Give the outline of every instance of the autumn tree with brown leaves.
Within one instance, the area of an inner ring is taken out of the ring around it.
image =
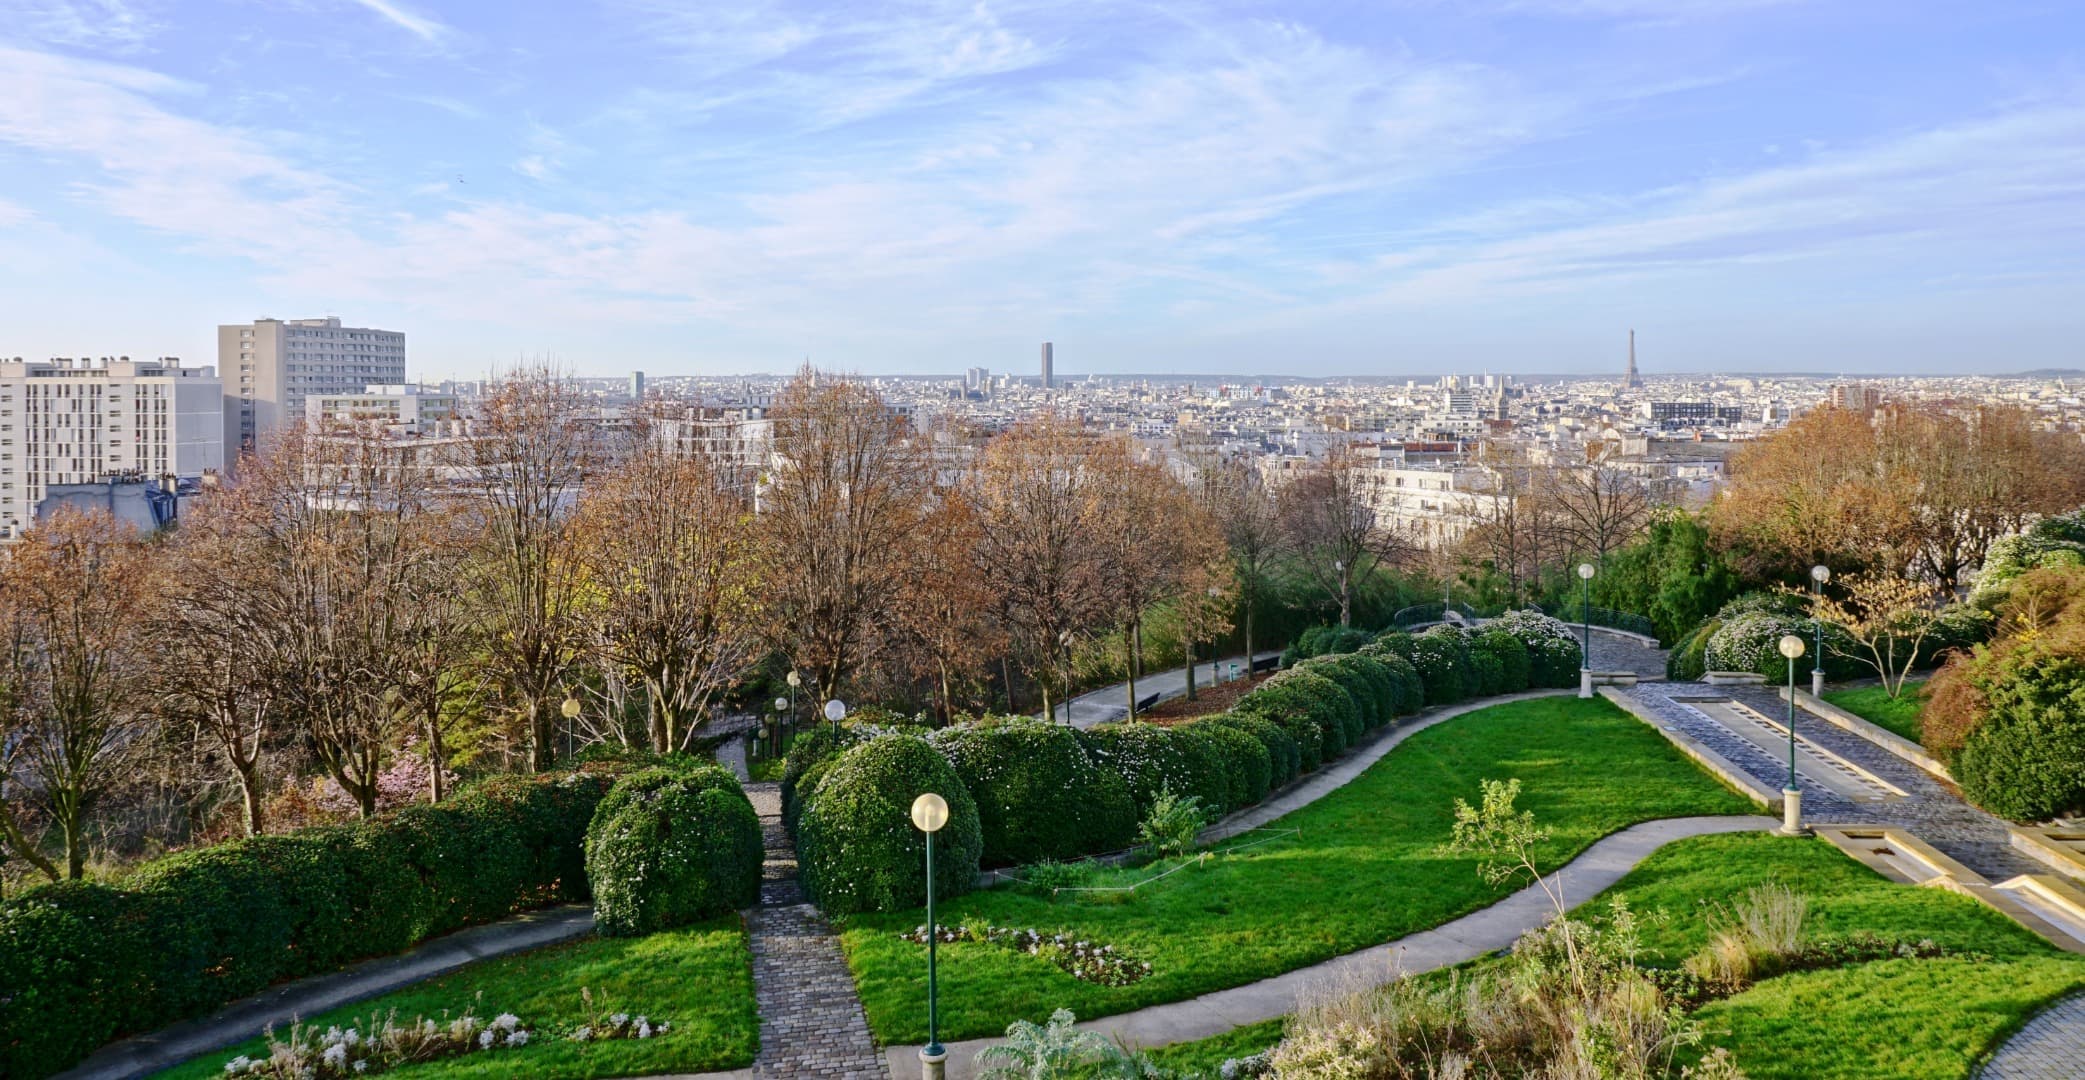
[[[469,576],[481,641],[478,653],[481,677],[500,705],[519,721],[532,768],[544,769],[555,761],[559,709],[585,645],[583,570],[574,552],[571,509],[586,478],[607,457],[602,434],[586,414],[584,400],[566,377],[546,367],[516,371],[494,382],[472,419],[459,464],[471,493],[470,515],[478,536]]]
[[[51,879],[79,879],[86,868],[89,816],[98,800],[123,779],[130,764],[151,746],[153,719],[144,675],[149,662],[146,631],[156,593],[150,544],[129,527],[106,514],[61,509],[49,514],[0,557],[0,839],[13,854]],[[63,855],[53,861],[24,821],[23,810],[31,810],[58,833]]]
[[[1156,605],[1178,596],[1191,570],[1213,558],[1212,544],[1218,542],[1217,533],[1183,486],[1163,465],[1144,462],[1127,439],[1113,437],[1094,440],[1087,465],[1098,481],[1092,486],[1099,529],[1088,540],[1097,569],[1101,603],[1123,640],[1128,715],[1133,719],[1137,711],[1137,680],[1142,671],[1142,633],[1145,616]]]
[[[686,750],[714,701],[735,684],[758,657],[758,564],[750,505],[724,482],[712,461],[645,446],[588,488],[576,514],[576,549],[596,605],[589,613],[591,660],[615,683],[636,686],[645,723],[640,734],[620,733],[621,739],[662,753]]]
[[[1100,619],[1103,613],[1102,574],[1093,543],[1105,524],[1096,490],[1105,475],[1092,465],[1096,439],[1078,423],[1050,412],[1011,427],[987,444],[974,475],[974,499],[983,523],[978,559],[1015,646],[1022,650],[1041,690],[1043,717],[1052,716],[1052,688],[1068,672],[1072,639]]]
[[[903,589],[919,522],[929,506],[928,456],[909,424],[866,384],[805,369],[780,394],[771,413],[775,464],[761,499],[760,529],[763,560],[769,571],[763,594],[768,638],[797,668],[810,674],[821,697],[833,697],[858,668],[871,662]]]

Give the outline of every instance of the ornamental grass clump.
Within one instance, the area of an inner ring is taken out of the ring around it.
[[[406,1024],[397,1023],[395,1012],[343,1028],[336,1025],[323,1030],[296,1024],[285,1041],[277,1039],[272,1029],[267,1033],[268,1053],[261,1057],[238,1056],[225,1064],[224,1071],[228,1076],[261,1078],[265,1080],[332,1080],[370,1075],[406,1065],[523,1047],[530,1043],[531,1033],[513,1014],[501,1014],[486,1022],[467,1009],[460,1016],[438,1020],[423,1017]]]

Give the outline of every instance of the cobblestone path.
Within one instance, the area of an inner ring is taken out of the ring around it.
[[[1802,781],[1804,817],[1813,824],[1865,824],[1903,827],[1994,883],[2043,868],[2011,847],[2006,822],[1963,802],[1953,790],[1931,775],[1864,738],[1797,709],[1795,726],[1800,737],[1849,761],[1908,793],[1906,798],[1856,804],[1827,789]],[[1673,726],[1706,745],[1774,791],[1786,782],[1786,759],[1769,753],[1681,703],[1671,697],[1724,697],[1746,705],[1777,722],[1785,721],[1788,705],[1771,686],[1712,686],[1702,683],[1644,685],[1625,692]]]
[[[1980,1080],[2080,1080],[2085,1077],[2085,995],[2078,995],[2061,1002],[2039,1014],[2002,1046],[1979,1074]]]
[[[760,816],[767,847],[760,906],[748,914],[755,991],[760,1020],[760,1048],[753,1067],[755,1076],[777,1078],[828,1078],[832,1080],[888,1080],[882,1056],[877,1052],[837,939],[823,916],[802,896],[793,846],[781,823],[779,784],[754,782],[745,788]]]
[[[1591,667],[1596,671],[1624,671],[1633,672],[1643,679],[1658,680],[1665,678],[1667,652],[1651,645],[1618,635],[1603,633],[1596,626],[1591,633]]]

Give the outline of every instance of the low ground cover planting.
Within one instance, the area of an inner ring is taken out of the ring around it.
[[[1912,680],[1905,684],[1900,695],[1893,698],[1880,686],[1831,691],[1824,694],[1824,700],[1914,742],[1921,741],[1920,717],[1923,701],[1920,691],[1924,680]]]
[[[941,1035],[962,1038],[997,1034],[1016,1018],[1040,1022],[1061,1005],[1088,1019],[1249,982],[1429,927],[1491,903],[1509,891],[1480,880],[1474,858],[1439,851],[1452,832],[1453,799],[1476,789],[1481,778],[1513,775],[1524,782],[1523,804],[1555,829],[1540,853],[1545,867],[1560,865],[1602,835],[1638,821],[1671,816],[1748,813],[1752,806],[1694,768],[1656,733],[1601,700],[1549,698],[1489,707],[1415,735],[1343,788],[1273,823],[1299,835],[1185,872],[1126,901],[1095,903],[995,891],[968,896],[942,906],[941,921],[1006,927],[1105,943],[1152,966],[1151,973],[1124,987],[1088,983],[1036,957],[982,943],[957,943],[941,949]],[[924,949],[902,937],[922,921],[915,910],[847,918],[843,938],[872,1027],[888,1043],[924,1039]]]
[[[1668,919],[1645,926],[1646,962],[1672,965],[1707,941],[1710,930],[1701,912],[1766,881],[1778,882],[1809,898],[1807,931],[1820,939],[1866,934],[1905,941],[1929,940],[1951,954],[1935,959],[1886,959],[1769,978],[1698,1011],[1714,1043],[1727,1047],[1752,1080],[1775,1078],[1944,1078],[1969,1076],[1978,1060],[2043,1004],[2085,985],[2085,959],[2070,956],[1972,899],[1937,890],[1896,884],[1853,862],[1822,841],[1745,834],[1693,838],[1662,848],[1612,889],[1640,913],[1664,911]]]
[[[450,1078],[538,1080],[720,1070],[750,1065],[758,1042],[747,938],[737,916],[725,916],[699,925],[639,938],[593,938],[478,963],[387,995],[301,1020],[304,1028],[356,1027],[365,1032],[388,1017],[403,1025],[425,1018],[444,1023],[468,1010],[487,1022],[507,1013],[531,1034],[524,1046],[398,1067],[385,1075],[442,1080]],[[198,1058],[161,1075],[169,1080],[196,1080],[225,1076],[225,1064],[239,1057],[258,1058],[268,1054],[267,1040],[258,1039]],[[655,1028],[651,1037],[598,1038],[572,1039],[580,1028],[612,1030],[615,1016],[628,1017],[627,1027],[641,1014]],[[275,1036],[288,1037],[292,1019],[285,1017]]]

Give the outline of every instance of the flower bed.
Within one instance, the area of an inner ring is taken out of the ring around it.
[[[293,1027],[286,1042],[269,1035],[269,1052],[262,1058],[239,1056],[226,1063],[224,1071],[227,1076],[265,1078],[269,1080],[331,1080],[375,1074],[396,1067],[464,1055],[527,1046],[531,1033],[513,1014],[501,1014],[486,1023],[467,1010],[462,1015],[445,1023],[423,1017],[410,1024],[397,1024],[394,1013],[378,1020],[373,1014],[365,1025],[324,1029]]]
[[[935,939],[941,943],[976,942],[992,945],[1045,959],[1081,981],[1116,987],[1132,985],[1151,973],[1152,966],[1116,951],[1113,946],[1068,937],[1064,934],[1045,935],[1033,928],[1019,929],[987,924],[981,927],[968,925],[937,927]],[[923,925],[899,936],[906,941],[925,946],[928,940],[929,928]]]

